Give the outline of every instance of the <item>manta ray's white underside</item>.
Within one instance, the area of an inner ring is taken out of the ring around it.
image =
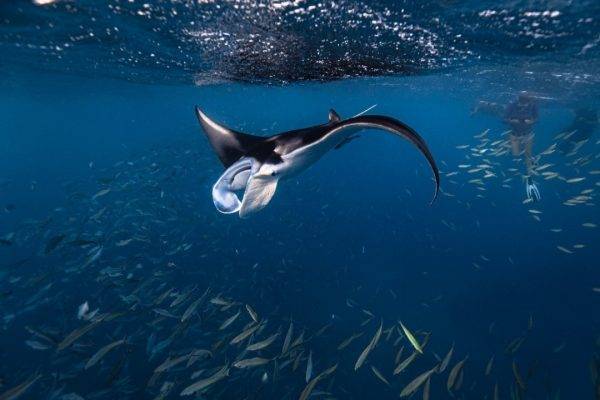
[[[283,161],[277,164],[262,164],[252,157],[243,157],[228,168],[221,176],[212,188],[213,201],[218,211],[225,214],[229,214],[239,212],[239,216],[243,218],[261,210],[268,205],[275,193],[279,180],[298,174],[313,164],[338,143],[346,137],[356,132],[358,129],[347,129],[343,136],[339,137],[330,136],[312,145],[303,147],[281,157]],[[244,192],[241,202],[236,192]]]

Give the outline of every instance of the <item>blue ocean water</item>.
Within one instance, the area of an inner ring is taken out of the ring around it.
[[[0,11],[0,399],[200,398],[243,399],[396,399],[415,378],[428,371],[412,398],[507,399],[600,399],[600,289],[597,199],[600,173],[598,124],[600,32],[596,2],[448,2],[424,3],[343,1],[327,3],[297,1],[214,1],[4,2]],[[228,128],[261,136],[326,123],[331,108],[344,119],[362,113],[391,116],[412,126],[428,144],[441,173],[441,193],[430,206],[435,184],[425,157],[411,144],[377,130],[362,130],[360,137],[330,152],[304,172],[280,183],[269,206],[246,219],[217,212],[210,191],[224,170],[196,119],[194,105]],[[527,171],[523,156],[512,156],[509,117],[482,112],[482,100],[504,108],[524,93],[534,99],[538,115],[533,124],[533,170]],[[527,199],[525,179],[529,171],[540,192],[541,200]],[[595,115],[586,125],[577,119],[583,109]],[[252,345],[273,337],[262,349],[252,350]],[[414,360],[398,373],[398,366],[414,354]],[[243,367],[240,360],[252,360],[259,365]],[[416,337],[412,344],[400,322]]]

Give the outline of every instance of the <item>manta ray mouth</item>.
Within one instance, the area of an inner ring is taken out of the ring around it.
[[[278,177],[265,176],[257,173],[262,164],[252,157],[243,157],[228,167],[214,185],[212,190],[213,200],[217,209],[220,213],[227,214],[240,213],[240,217],[244,218],[254,213],[263,209],[271,200],[277,188]],[[243,191],[244,193],[241,201],[237,194]]]
[[[236,213],[242,208],[242,202],[238,197],[238,193],[245,191],[246,187],[251,176],[254,172],[253,167],[255,164],[251,158],[244,157],[227,169],[214,185],[212,189],[212,194],[214,205],[219,212],[226,214]]]
[[[242,157],[225,171],[217,181],[213,187],[212,192],[213,201],[218,211],[225,214],[229,214],[239,212],[240,217],[244,218],[264,208],[271,200],[275,192],[278,181],[278,177],[266,176],[257,174],[262,164],[255,159],[250,157]],[[238,193],[243,191],[243,196],[241,202],[238,196]]]

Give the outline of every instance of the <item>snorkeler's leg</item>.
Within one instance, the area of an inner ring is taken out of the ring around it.
[[[512,153],[513,156],[516,157],[520,155],[520,141],[518,136],[511,134],[510,137],[510,141]]]
[[[533,134],[530,134],[522,138],[523,142],[525,163],[527,170],[527,175],[531,175],[533,172],[533,168],[534,162],[532,154],[533,140]]]
[[[532,153],[533,141],[533,134],[523,137],[524,147],[524,159],[526,166],[526,173],[525,177],[526,187],[526,194],[528,199],[534,201],[541,201],[541,195],[536,183],[533,181],[534,167],[534,162]]]

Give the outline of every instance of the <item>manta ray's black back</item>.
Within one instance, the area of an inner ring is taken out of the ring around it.
[[[250,156],[261,162],[269,161],[276,164],[280,159],[278,154],[274,153],[276,147],[280,148],[284,154],[300,147],[318,140],[330,130],[332,124],[338,123],[340,119],[335,110],[330,110],[328,123],[291,131],[268,137],[261,137],[239,132],[219,124],[212,120],[196,106],[196,115],[213,149],[226,169],[243,156]]]
[[[265,138],[251,135],[235,131],[213,121],[202,112],[199,107],[195,107],[196,114],[201,125],[213,149],[219,158],[224,167],[227,168],[244,156],[249,154],[254,149],[260,147],[265,147],[260,145],[265,144]]]

